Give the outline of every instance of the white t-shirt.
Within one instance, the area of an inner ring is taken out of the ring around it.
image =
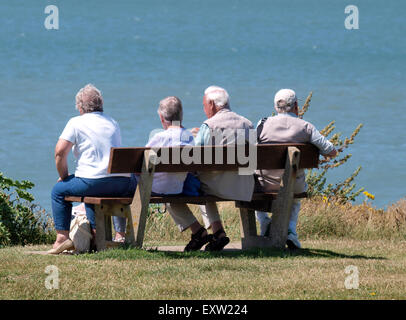
[[[168,128],[168,129],[158,133],[153,136],[149,141],[145,147],[163,147],[189,145],[194,145],[194,141],[193,136],[189,131],[183,128]],[[178,173],[155,173],[154,175],[152,187],[152,192],[162,194],[175,194],[182,193],[184,181],[185,181],[187,174],[186,172],[182,172]]]
[[[115,176],[125,176],[129,178],[130,174],[108,174],[107,171],[110,155],[110,147],[121,147],[121,137],[119,125],[116,121],[107,115],[101,112],[92,112],[71,118],[68,122],[59,138],[73,143],[73,153],[76,159],[77,165],[75,173],[75,177],[88,178],[101,178]]]

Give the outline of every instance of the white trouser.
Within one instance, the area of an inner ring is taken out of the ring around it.
[[[205,224],[205,228],[208,229],[210,228],[213,222],[220,221],[221,219],[218,210],[216,202],[207,202],[206,205],[200,205],[200,208],[204,224]]]
[[[300,207],[300,199],[294,199],[292,205],[290,221],[289,220],[288,234],[292,234],[297,237],[296,229]],[[294,193],[299,193],[307,191],[307,184],[305,180],[305,175],[304,170],[299,170],[299,172],[295,182],[294,189]],[[269,217],[267,212],[256,211],[256,218],[260,224],[261,231],[261,235],[264,235],[266,230],[267,226],[271,220]],[[273,192],[277,190],[274,185],[269,185],[263,181],[262,189],[266,191],[270,191],[274,188]],[[283,174],[283,169],[280,173],[279,174]]]
[[[192,224],[197,221],[197,220],[187,205],[182,203],[167,203],[166,206],[169,213],[178,227],[181,232],[187,229]],[[209,202],[204,205],[200,206],[203,221],[207,230],[213,222],[221,220],[218,211],[217,206],[215,202]]]

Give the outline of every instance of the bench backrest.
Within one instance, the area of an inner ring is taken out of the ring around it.
[[[255,169],[284,169],[285,167],[288,147],[294,146],[300,150],[300,159],[299,168],[318,168],[319,152],[318,148],[311,144],[284,143],[282,144],[261,144],[254,147],[229,145],[223,146],[165,147],[153,149],[157,154],[159,160],[155,167],[155,172],[183,172],[206,171],[234,171],[239,169],[248,167],[250,160],[252,165],[252,161],[256,161]],[[108,173],[141,173],[141,170],[144,157],[144,151],[152,149],[144,147],[132,148],[113,148],[111,149]]]

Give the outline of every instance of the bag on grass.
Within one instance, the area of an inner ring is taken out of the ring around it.
[[[90,224],[87,218],[85,213],[79,213],[73,213],[74,218],[71,221],[69,237],[73,242],[75,247],[74,253],[81,253],[88,252],[90,248],[90,244],[92,237],[90,230]]]

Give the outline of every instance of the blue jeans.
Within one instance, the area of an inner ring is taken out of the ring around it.
[[[56,230],[70,230],[72,203],[64,200],[65,196],[89,196],[112,197],[132,197],[135,191],[138,182],[133,178],[121,177],[109,177],[96,179],[82,178],[71,175],[59,182],[53,187],[51,195],[52,199],[52,208],[55,227]],[[86,204],[86,214],[92,229],[96,228],[95,219],[95,214],[94,205]],[[119,232],[125,232],[126,223],[126,219],[122,217],[113,217],[113,222],[115,230]]]

